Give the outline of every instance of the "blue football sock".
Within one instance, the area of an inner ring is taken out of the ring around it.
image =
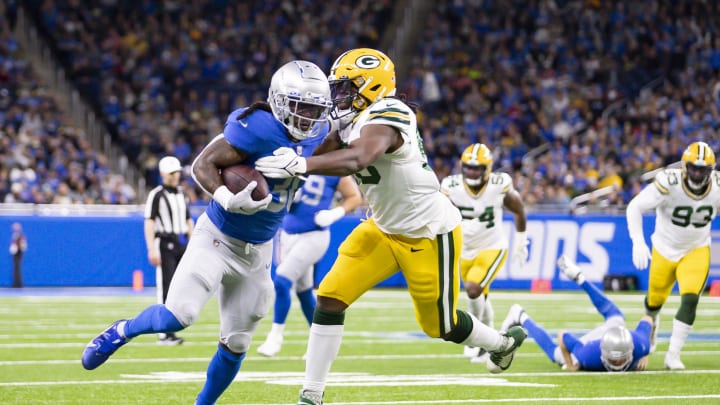
[[[603,315],[604,319],[608,319],[610,317],[615,315],[624,316],[620,309],[601,291],[593,284],[587,281],[586,281],[581,284],[581,286],[588,295],[591,301],[598,311]]]
[[[232,382],[239,371],[242,361],[245,357],[246,353],[238,354],[232,353],[220,345],[218,345],[218,349],[215,355],[209,364],[207,371],[207,379],[201,391],[196,398],[196,405],[213,405],[220,396]]]
[[[290,290],[292,286],[292,282],[288,279],[280,275],[276,275],[274,282],[275,290],[276,294],[274,308],[274,314],[273,323],[280,324],[284,324],[289,312],[291,304],[291,299]]]
[[[546,354],[551,361],[555,362],[554,356],[554,352],[557,347],[551,335],[547,331],[537,324],[530,318],[529,318],[522,323],[523,327],[528,330],[529,335],[533,337],[536,342]]]
[[[127,321],[125,328],[125,337],[132,338],[142,334],[175,332],[184,329],[182,325],[172,313],[166,308],[164,304],[156,304],[149,307],[144,310],[134,318]]]
[[[316,299],[313,293],[312,287],[310,289],[300,292],[295,293],[299,299],[301,305],[302,311],[308,323],[308,325],[312,325],[313,315],[315,310],[316,304]]]

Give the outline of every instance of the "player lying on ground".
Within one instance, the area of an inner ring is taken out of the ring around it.
[[[647,367],[648,355],[650,351],[650,335],[652,327],[652,318],[646,315],[641,318],[635,330],[628,330],[625,326],[625,318],[622,312],[603,292],[586,280],[579,267],[565,256],[558,258],[558,266],[565,275],[576,282],[588,295],[594,306],[605,319],[604,323],[579,338],[567,332],[560,332],[558,336],[558,344],[554,343],[552,336],[529,316],[519,304],[513,305],[502,325],[501,330],[516,325],[522,325],[546,354],[550,360],[571,371],[612,371],[643,370]]]

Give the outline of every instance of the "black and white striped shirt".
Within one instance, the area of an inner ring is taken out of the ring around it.
[[[156,237],[177,237],[181,235],[187,235],[188,231],[188,226],[187,221],[190,217],[186,199],[180,188],[167,186],[163,185],[159,185],[150,191],[146,202],[144,218],[155,220],[155,233]]]

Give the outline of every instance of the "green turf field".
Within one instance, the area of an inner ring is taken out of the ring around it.
[[[663,371],[663,357],[668,344],[669,328],[679,301],[674,295],[662,311],[660,343],[647,372],[623,373],[572,373],[563,371],[550,362],[531,339],[520,349],[510,370],[500,375],[488,374],[484,365],[469,363],[458,345],[424,337],[415,323],[408,294],[401,290],[375,290],[362,297],[347,313],[344,343],[332,370],[325,398],[327,404],[436,404],[629,402],[645,401],[655,404],[720,404],[720,298],[702,296],[694,329],[683,353],[685,372]],[[181,347],[157,346],[155,336],[140,336],[119,351],[105,364],[92,372],[82,369],[79,358],[85,344],[114,320],[134,315],[155,300],[151,294],[110,295],[106,294],[57,296],[0,294],[0,404],[192,404],[203,383],[206,367],[216,348],[218,325],[216,301],[210,301],[196,324],[178,334],[187,340]],[[288,323],[283,351],[276,358],[264,358],[254,352],[270,327],[272,316],[263,320],[238,377],[218,403],[223,404],[295,404],[303,376],[307,327],[295,301]],[[498,327],[512,303],[521,303],[534,318],[553,332],[564,329],[583,333],[602,321],[583,292],[541,294],[496,291],[492,294]],[[642,295],[610,294],[626,314],[632,328],[642,312]],[[466,306],[464,295],[459,305]]]

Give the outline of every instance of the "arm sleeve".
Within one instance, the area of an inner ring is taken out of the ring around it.
[[[634,336],[635,345],[640,347],[636,348],[635,353],[641,356],[643,356],[650,353],[650,335],[652,332],[652,326],[649,321],[641,320],[635,329],[632,333]]]
[[[644,241],[642,214],[645,211],[651,210],[659,206],[663,199],[663,195],[655,185],[650,185],[644,189],[633,198],[628,205],[626,212],[628,229],[631,240],[639,240]]]
[[[581,347],[582,346],[582,342],[577,338],[570,333],[567,333],[563,334],[563,342],[568,351],[569,352],[574,354],[577,348]]]

